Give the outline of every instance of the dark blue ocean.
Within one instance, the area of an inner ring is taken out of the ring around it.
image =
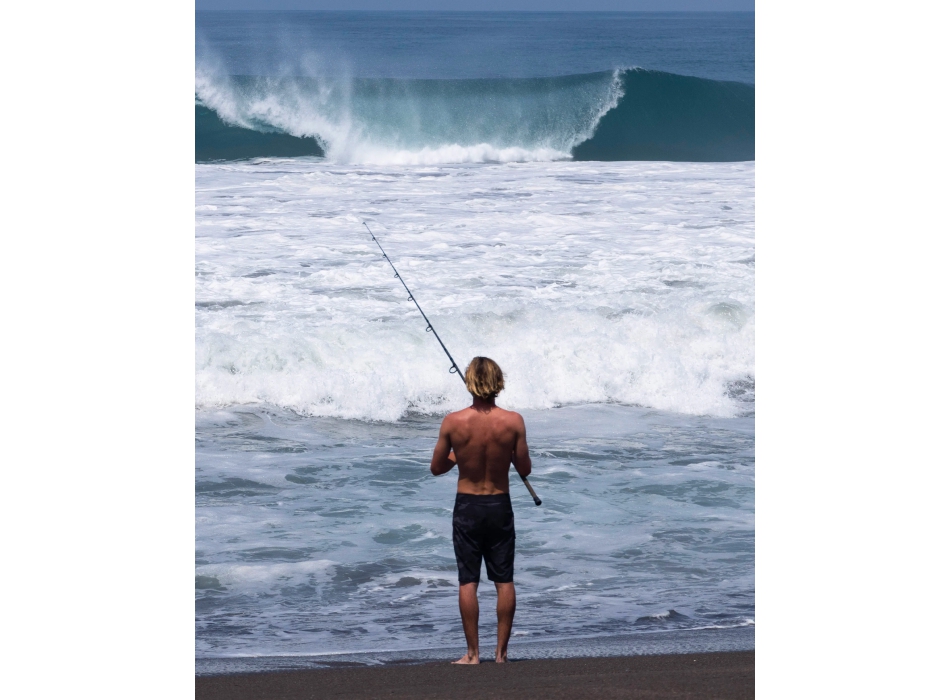
[[[576,13],[297,13],[197,13],[196,159],[200,161],[273,156],[325,156],[336,162],[467,162],[569,159],[612,160],[739,161],[754,159],[754,13],[662,13],[656,14]]]
[[[316,65],[307,65],[308,58],[316,60],[327,72],[361,78],[418,78],[445,79],[555,77],[634,67],[723,81],[754,83],[754,13],[450,13],[294,12],[250,13],[198,12],[196,18],[198,60],[216,52],[231,74],[272,75],[288,71],[311,76]]]
[[[512,659],[753,648],[755,624],[755,273],[754,14],[602,14],[198,13],[196,20],[195,358],[196,448],[196,656],[198,672],[459,657],[463,650],[451,532],[454,476],[432,477],[427,468],[441,419],[471,398],[363,227],[369,224],[460,366],[480,354],[499,361],[507,380],[498,404],[524,414],[541,508],[516,480],[511,489],[518,535],[514,575],[519,599],[510,653]],[[493,640],[493,587],[482,585],[482,643]]]

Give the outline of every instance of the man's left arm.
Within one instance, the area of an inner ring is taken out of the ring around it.
[[[447,417],[443,422],[440,428],[439,438],[435,447],[430,467],[432,474],[438,476],[446,473],[452,469],[456,463],[455,456],[452,448],[451,441],[447,424],[449,419]]]

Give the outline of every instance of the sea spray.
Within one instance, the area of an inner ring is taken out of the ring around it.
[[[314,139],[331,160],[338,163],[381,163],[424,164],[448,162],[527,161],[567,159],[575,146],[589,139],[603,115],[615,106],[623,94],[619,71],[549,79],[472,80],[405,80],[235,76],[223,75],[214,67],[199,66],[196,72],[196,105],[212,110],[225,124],[241,128]],[[204,132],[196,132],[196,149],[203,151]]]

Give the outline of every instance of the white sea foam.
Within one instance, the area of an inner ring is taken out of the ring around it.
[[[451,144],[434,147],[427,146],[415,150],[390,148],[368,143],[357,143],[340,147],[330,147],[329,154],[331,159],[338,162],[367,164],[422,165],[477,163],[540,162],[571,159],[571,152],[548,147],[526,148],[514,146],[510,147],[500,147],[487,143],[469,145]]]
[[[592,402],[621,402],[692,414],[731,416],[744,409],[729,387],[754,377],[754,164],[560,163],[422,167],[346,167],[319,161],[273,161],[266,163],[196,165],[196,404],[204,408],[262,401],[313,416],[395,420],[409,411],[438,412],[466,401],[463,383],[447,372],[448,361],[360,223],[368,220],[460,366],[477,353],[495,358],[506,371],[505,407],[523,409]]]

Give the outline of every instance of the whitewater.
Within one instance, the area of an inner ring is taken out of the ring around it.
[[[458,362],[479,354],[496,358],[510,377],[504,403],[514,409],[541,409],[572,404],[614,402],[698,415],[735,416],[746,410],[745,391],[754,374],[754,167],[748,163],[719,165],[650,163],[596,164],[561,163],[476,166],[345,168],[319,162],[277,162],[199,167],[197,176],[196,291],[197,404],[200,409],[261,401],[306,415],[393,421],[411,412],[438,413],[467,400],[462,385],[445,371],[446,359],[363,228],[363,220],[373,228]]]
[[[441,415],[469,402],[445,355],[361,224],[368,222],[459,364],[480,353],[496,359],[507,374],[500,405],[524,413],[536,469],[531,479],[545,503],[537,509],[519,483],[513,484],[518,540],[519,611],[511,651],[515,657],[752,647],[754,624],[754,163],[575,162],[366,166],[299,158],[196,165],[196,650],[200,672],[326,663],[328,658],[372,662],[444,654],[460,642],[450,518],[454,480],[427,473]]]

